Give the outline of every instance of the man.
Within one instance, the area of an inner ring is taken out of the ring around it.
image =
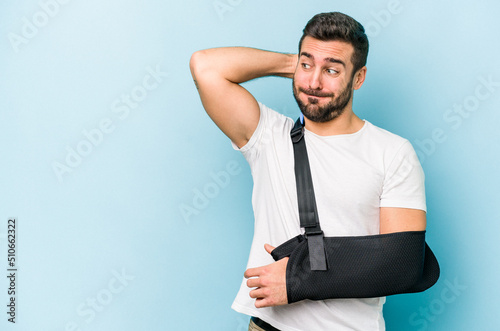
[[[293,93],[305,120],[305,136],[321,226],[326,236],[356,236],[408,231],[423,231],[426,226],[426,212],[423,173],[410,142],[357,117],[353,110],[353,92],[362,86],[366,76],[366,59],[368,51],[368,41],[361,24],[343,13],[325,13],[314,16],[305,27],[297,56],[241,47],[209,49],[194,53],[189,64],[204,107],[215,123],[231,140],[249,162],[254,180],[253,203],[255,218],[255,232],[245,276],[233,306],[236,311],[253,316],[249,330],[376,330],[385,330],[382,308],[385,298],[356,299],[305,300],[287,305],[286,276],[287,258],[274,262],[270,254],[274,247],[303,232],[300,226],[294,172],[293,150],[289,133],[294,121],[257,102],[252,95],[239,84],[259,77],[274,76],[293,78]]]

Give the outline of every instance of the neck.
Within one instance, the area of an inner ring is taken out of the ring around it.
[[[305,123],[305,128],[309,131],[321,136],[327,136],[345,134],[351,134],[356,132],[360,130],[364,125],[364,121],[360,119],[357,115],[356,116],[350,107],[347,109],[345,109],[343,113],[338,117],[330,121],[320,123],[311,121],[306,118],[304,119]]]

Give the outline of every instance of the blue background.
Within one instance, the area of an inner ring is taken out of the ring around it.
[[[360,117],[409,139],[418,152],[425,171],[428,208],[428,242],[441,262],[441,281],[424,293],[389,297],[385,309],[387,330],[498,330],[499,221],[498,194],[500,75],[499,3],[492,0],[441,2],[427,0],[327,1],[211,1],[63,0],[21,1],[6,0],[0,6],[0,262],[7,275],[7,218],[17,216],[18,288],[16,325],[7,322],[7,277],[0,279],[0,330],[246,330],[248,318],[229,309],[244,273],[253,231],[251,200],[252,182],[247,163],[204,113],[188,69],[189,56],[198,49],[223,46],[248,46],[294,53],[306,21],[320,11],[343,11],[365,24],[371,42],[366,83],[355,95],[354,109]],[[245,85],[259,100],[291,117],[298,115],[288,79],[266,78]],[[136,102],[124,103],[129,94]],[[461,115],[452,109],[465,108]],[[200,192],[210,195],[200,199]]]

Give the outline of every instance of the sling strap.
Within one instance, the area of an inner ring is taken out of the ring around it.
[[[271,253],[275,261],[288,257],[286,276],[286,284],[288,304],[306,299],[319,300],[346,298],[364,298],[379,297],[396,294],[421,292],[434,285],[439,278],[440,270],[437,260],[425,240],[425,231],[408,231],[374,235],[338,237],[325,237],[320,227],[314,193],[311,173],[306,149],[303,124],[298,120],[290,133],[293,144],[300,226],[305,229],[305,233],[292,238],[275,248]]]
[[[327,263],[324,246],[323,238],[324,236],[320,226],[311,174],[304,135],[304,126],[300,117],[296,122],[290,133],[293,145],[294,153],[295,171],[295,175],[297,191],[300,223],[300,226],[305,229],[305,233],[308,239],[309,257],[310,258],[311,270],[327,270]]]

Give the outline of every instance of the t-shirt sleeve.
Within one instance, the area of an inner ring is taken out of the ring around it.
[[[247,143],[239,149],[233,142],[232,144],[233,148],[241,152],[251,167],[259,158],[261,154],[265,152],[266,148],[272,146],[274,141],[277,136],[281,138],[289,139],[289,131],[293,125],[293,121],[285,116],[271,109],[259,102],[260,114],[259,122],[256,129]]]
[[[397,152],[394,158],[390,162],[386,172],[382,193],[380,199],[380,207],[396,207],[403,208],[418,209],[426,211],[425,188],[424,182],[425,178],[423,170],[416,154],[410,142],[406,140]]]

